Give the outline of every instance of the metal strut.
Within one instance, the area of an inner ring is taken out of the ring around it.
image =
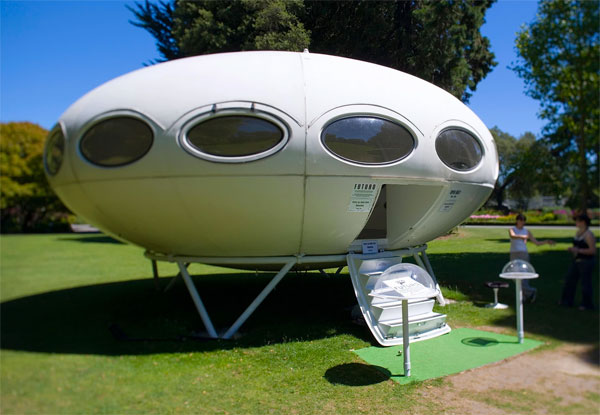
[[[296,261],[287,262],[278,273],[261,292],[255,299],[240,316],[236,321],[223,336],[224,339],[229,339],[236,333],[239,328],[255,310],[288,272],[295,265]]]
[[[416,251],[413,255],[415,260],[420,267],[424,269],[428,272],[435,282],[438,293],[439,293],[436,298],[441,306],[445,306],[445,300],[441,291],[441,289],[433,271],[432,267],[425,250],[420,251],[421,257]]]
[[[156,266],[156,261],[164,261],[178,264],[179,272],[166,287],[165,292],[181,277],[184,281],[196,308],[207,330],[209,337],[227,339],[232,338],[238,330],[295,264],[311,264],[327,262],[334,263],[342,263],[349,260],[346,254],[332,255],[322,255],[312,256],[300,255],[280,257],[254,257],[250,258],[204,257],[162,255],[146,251],[144,255],[152,261],[153,273],[156,283],[158,279],[158,270]],[[189,263],[200,263],[217,264],[226,266],[232,264],[275,264],[282,265],[281,269],[224,334],[220,336],[216,331],[208,313],[188,272]],[[425,251],[428,245],[420,246],[393,251],[379,252],[377,258],[389,258],[406,255],[413,255],[418,265],[427,270],[434,280],[439,288]],[[439,290],[438,302],[444,306],[444,298]],[[373,258],[369,255],[357,255],[349,254],[358,258]],[[341,272],[344,266],[340,266],[335,273],[337,275]],[[348,261],[349,270],[352,265]]]
[[[209,337],[214,338],[231,339],[239,329],[268,295],[295,264],[296,259],[288,261],[259,294],[226,332],[221,337],[217,334],[207,311],[189,274],[187,268],[189,264],[182,261],[177,261],[181,275],[204,324],[207,330]]]
[[[208,333],[211,338],[219,338],[215,330],[211,320],[197,291],[193,282],[188,272],[187,268],[183,262],[177,262],[182,277],[189,291],[196,308],[199,313]]]

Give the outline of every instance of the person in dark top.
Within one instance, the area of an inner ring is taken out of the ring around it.
[[[596,247],[596,242],[594,234],[589,230],[590,220],[588,216],[584,214],[580,214],[575,217],[575,222],[577,229],[573,242],[573,246],[567,249],[573,254],[573,261],[570,266],[566,276],[561,299],[560,304],[569,307],[573,307],[578,280],[581,279],[582,295],[582,301],[581,310],[589,310],[594,309],[593,299],[592,276],[595,263]]]

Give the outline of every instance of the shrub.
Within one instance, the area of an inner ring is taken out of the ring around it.
[[[34,232],[50,228],[62,228],[64,220],[60,219],[56,225],[51,224],[52,219],[69,214],[67,210],[50,188],[46,180],[43,169],[42,156],[45,138],[47,134],[46,130],[35,124],[24,122],[16,123],[12,122],[0,124],[0,186],[2,190],[0,197],[0,220],[2,232]]]

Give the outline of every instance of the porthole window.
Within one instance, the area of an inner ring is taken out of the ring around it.
[[[459,129],[446,129],[437,137],[436,144],[436,151],[441,160],[450,168],[459,171],[467,171],[476,167],[482,159],[483,152],[480,144],[478,140],[470,134],[463,130]]]
[[[139,119],[126,116],[121,116],[104,120],[96,124],[85,133],[80,143],[80,149],[83,156],[92,163],[104,167],[114,167],[129,164],[142,158],[151,148],[153,141],[153,132],[149,125]]]
[[[60,169],[63,161],[65,146],[65,139],[61,127],[57,127],[49,133],[46,143],[44,153],[44,163],[47,173],[51,176],[56,175]]]
[[[411,133],[403,126],[382,118],[369,116],[353,116],[334,121],[323,130],[321,138],[324,145],[332,153],[344,159],[363,164],[375,165],[392,163],[407,157],[415,147],[415,141]]]
[[[227,158],[242,157],[260,154],[277,147],[284,138],[284,131],[277,125],[265,119],[252,116],[238,115],[227,115],[207,119],[194,126],[187,131],[186,138],[188,144],[195,150],[207,155]]]

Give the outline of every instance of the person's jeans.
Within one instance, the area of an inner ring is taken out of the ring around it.
[[[592,277],[594,266],[594,259],[577,259],[572,262],[567,273],[561,299],[561,304],[567,306],[573,306],[576,292],[577,284],[581,277],[582,297],[582,306],[587,309],[593,309],[593,298]]]

